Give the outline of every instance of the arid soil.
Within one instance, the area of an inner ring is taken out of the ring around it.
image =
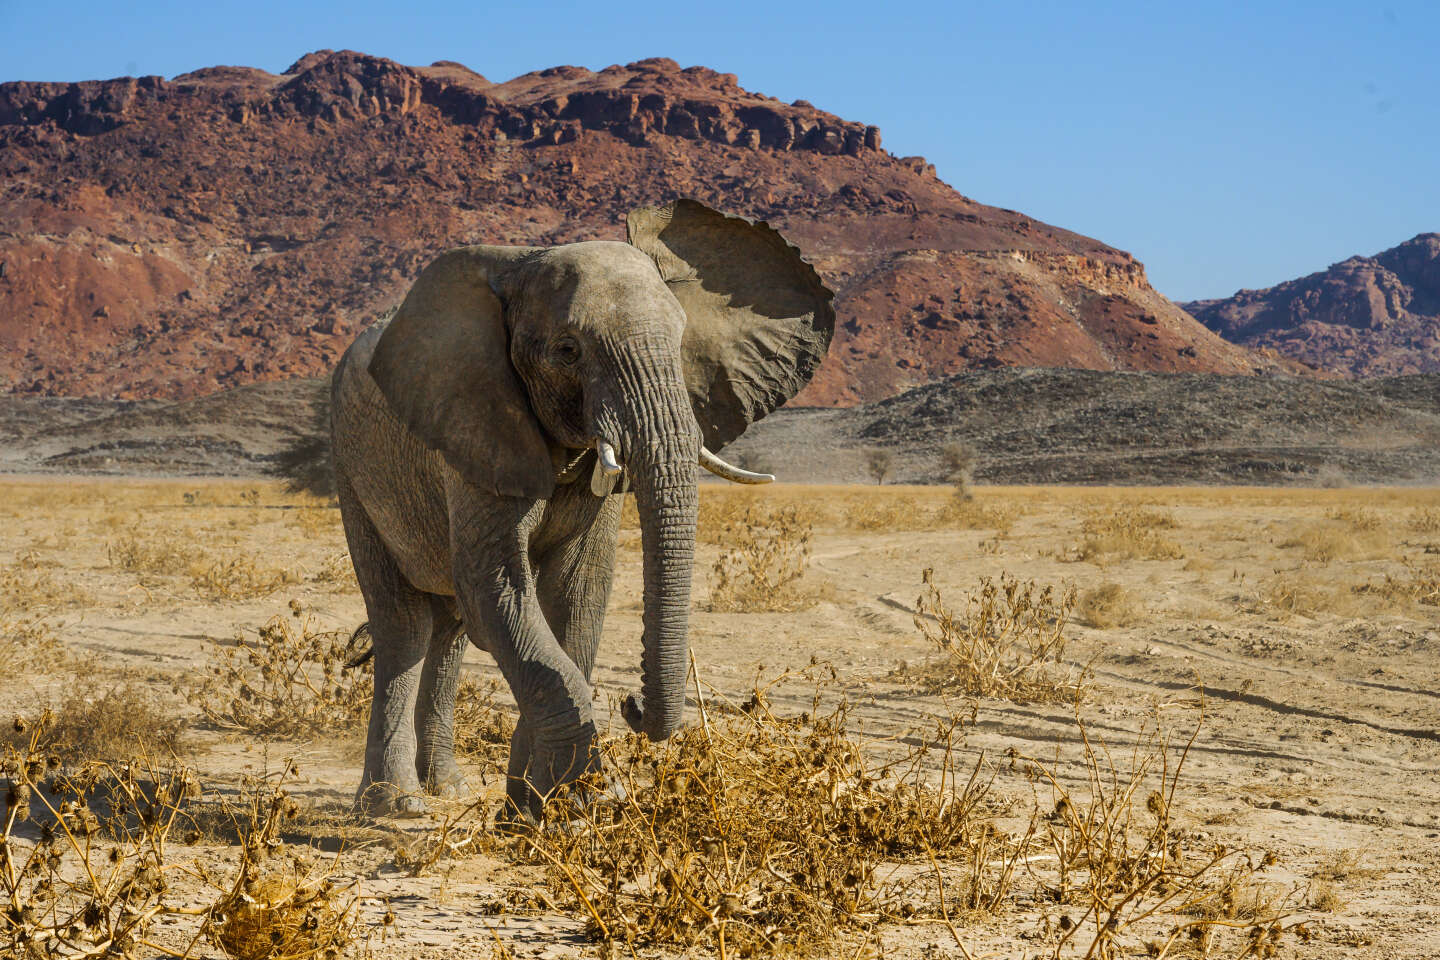
[[[963,767],[982,757],[1006,832],[1057,821],[1052,790],[1029,782],[1010,752],[1046,761],[1080,800],[1086,793],[1079,726],[1124,772],[1150,724],[1174,734],[1169,760],[1199,723],[1170,811],[1190,841],[1249,851],[1244,895],[1263,912],[1284,915],[1277,957],[1419,958],[1440,956],[1440,586],[1440,493],[1435,489],[1345,489],[980,487],[963,503],[945,489],[780,486],[755,492],[705,489],[691,645],[714,712],[721,697],[743,704],[759,678],[816,661],[833,666],[866,745],[879,756],[953,716],[961,716]],[[362,724],[296,740],[225,731],[205,724],[183,697],[237,634],[248,637],[273,616],[347,634],[363,617],[335,510],[265,483],[53,478],[0,480],[0,643],[6,651],[0,710],[34,716],[39,705],[64,703],[77,678],[137,686],[160,715],[184,718],[180,758],[196,767],[210,797],[240,790],[242,776],[299,764],[295,794],[304,809],[290,843],[318,843],[342,880],[359,880],[363,929],[372,949],[399,958],[506,955],[552,957],[608,955],[585,939],[582,914],[551,889],[553,909],[534,899],[545,872],[492,848],[477,856],[461,851],[412,877],[396,860],[437,826],[438,819],[362,822],[347,812],[361,766]],[[913,622],[925,567],[953,611],[962,611],[985,577],[1011,576],[1078,590],[1079,604],[1067,614],[1065,664],[1094,671],[1081,706],[936,693],[926,680],[952,669]],[[1074,906],[1051,901],[1042,846],[997,909],[877,927],[878,944],[846,931],[829,955],[1049,957]],[[736,543],[749,504],[766,516],[787,506],[814,533],[794,612],[712,612],[715,561]],[[627,527],[596,677],[602,705],[638,685],[641,581],[637,532]],[[1118,930],[1119,956],[1138,956],[1182,918],[1166,914]],[[237,850],[218,843],[171,844],[167,857],[230,870]],[[488,815],[500,788],[492,762],[466,767]],[[772,709],[796,715],[811,708],[805,685],[772,690]],[[156,942],[182,949],[198,922],[193,917],[152,932]],[[1238,956],[1246,936],[1243,919],[1234,933],[1217,932],[1210,956]],[[472,649],[466,671],[483,681],[497,676],[487,657]],[[61,644],[61,655],[16,625],[38,621]],[[964,865],[940,864],[952,892],[964,885]],[[1081,956],[1093,930],[1083,927],[1061,955]],[[678,947],[642,946],[641,957],[679,956]],[[192,888],[179,879],[170,895],[181,903]],[[1170,955],[1198,955],[1182,943]]]
[[[838,330],[831,360],[801,397],[804,404],[834,405],[876,400],[963,369],[1018,364],[1117,370],[1248,372],[1302,368],[1288,359],[1228,343],[1151,288],[1138,260],[1100,241],[972,200],[940,180],[924,157],[897,157],[882,149],[879,129],[825,112],[802,99],[789,104],[740,88],[734,75],[660,58],[595,71],[562,65],[497,84],[457,63],[412,67],[351,51],[317,51],[278,75],[247,67],[209,67],[178,76],[61,83],[0,83],[0,392],[49,396],[180,399],[256,382],[324,374],[359,328],[398,302],[423,266],[444,249],[464,243],[543,244],[622,237],[625,211],[683,196],[774,225],[803,250],[837,293]]]
[[[893,457],[886,482],[947,483],[942,448],[958,442],[974,452],[974,476],[985,483],[1191,484],[1432,484],[1440,481],[1440,378],[1433,375],[1349,381],[1273,376],[1167,375],[1050,369],[1009,368],[963,373],[883,401],[845,409],[786,407],[753,426],[725,455],[786,479],[833,483],[871,482],[866,455],[879,448]],[[276,470],[288,454],[308,447],[309,458],[324,457],[324,383],[314,379],[251,385],[189,401],[94,401],[60,398],[0,397],[0,472],[260,476]]]
[[[1350,376],[1369,377],[1440,371],[1440,233],[1425,233],[1373,256],[1355,256],[1310,275],[1260,290],[1242,290],[1227,298],[1189,302],[1182,305],[1206,326],[1233,342],[1270,349],[1314,367]]]

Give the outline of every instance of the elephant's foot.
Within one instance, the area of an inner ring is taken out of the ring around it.
[[[408,788],[389,782],[370,782],[361,787],[356,796],[355,805],[358,812],[373,817],[407,818],[423,816],[430,812],[428,805],[420,794],[418,783]]]
[[[427,772],[422,772],[421,777],[427,794],[443,799],[457,799],[470,796],[471,792],[466,777],[452,759],[448,764],[434,766]]]

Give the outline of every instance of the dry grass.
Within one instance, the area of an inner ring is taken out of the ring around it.
[[[299,574],[291,569],[258,564],[253,558],[241,556],[213,562],[196,573],[192,580],[192,587],[202,598],[210,601],[259,599],[270,595],[283,587],[301,582]]]
[[[944,654],[944,659],[920,675],[937,690],[954,690],[968,695],[999,697],[1018,701],[1069,702],[1082,698],[1089,683],[1090,669],[1065,663],[1068,641],[1063,628],[1077,602],[1074,587],[1056,589],[1002,574],[999,582],[983,577],[979,592],[968,597],[963,613],[956,615],[946,606],[933,578],[933,569],[927,568],[921,576],[925,591],[919,596],[914,621],[918,630]]]
[[[204,555],[194,546],[195,534],[190,532],[176,536],[162,535],[154,531],[130,529],[107,544],[107,555],[111,566],[131,573],[161,576],[193,576]]]
[[[188,699],[211,724],[221,729],[293,737],[364,728],[370,703],[373,667],[369,661],[348,670],[345,665],[356,655],[344,633],[316,631],[297,603],[292,603],[292,617],[277,615],[260,628],[254,641],[238,634],[231,645],[215,644],[206,674],[183,690]]]
[[[809,563],[813,530],[794,508],[784,507],[772,510],[751,506],[725,526],[720,542],[724,550],[712,568],[709,608],[712,612],[791,612],[812,607],[820,600],[817,591],[800,586]]]
[[[0,615],[21,615],[29,617],[93,604],[95,598],[90,592],[70,580],[56,575],[50,563],[40,560],[32,553],[27,552],[18,557],[14,563],[0,567]]]
[[[55,673],[70,665],[72,656],[59,639],[53,628],[47,621],[39,619],[0,620],[0,663],[25,664],[28,674],[43,676]]]
[[[1325,565],[1342,560],[1382,557],[1389,549],[1390,543],[1377,521],[1375,526],[1365,526],[1372,514],[1360,514],[1360,521],[1332,519],[1305,524],[1278,544],[1283,549],[1301,549],[1304,561],[1319,565]]]
[[[1080,620],[1088,626],[1098,629],[1133,626],[1144,618],[1145,612],[1143,606],[1133,594],[1120,584],[1111,582],[1086,591],[1080,596],[1076,611]]]

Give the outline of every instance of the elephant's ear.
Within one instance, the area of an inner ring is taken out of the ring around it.
[[[494,494],[538,499],[550,496],[555,484],[548,446],[519,377],[511,364],[504,308],[494,289],[528,248],[465,247],[444,253],[422,272],[378,342],[367,369],[396,414],[429,447],[436,450],[470,483]]]
[[[748,426],[791,398],[808,382],[829,347],[834,325],[833,295],[799,251],[765,223],[724,215],[690,199],[679,199],[668,205],[634,210],[627,217],[627,240],[650,256],[688,316],[681,350],[685,376],[706,445],[713,451],[736,439]]]

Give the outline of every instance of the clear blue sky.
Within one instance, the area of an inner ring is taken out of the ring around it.
[[[0,0],[0,79],[70,80],[136,74],[173,75],[204,66],[238,63],[278,71],[313,48],[350,48],[412,64],[455,59],[496,81],[559,63],[595,68],[658,55],[738,74],[742,86],[788,100],[804,98],[840,116],[881,126],[886,148],[900,155],[924,154],[955,189],[982,202],[1013,208],[1128,250],[1146,262],[1154,285],[1175,300],[1224,295],[1309,273],[1354,253],[1372,254],[1424,231],[1440,231],[1440,2],[1180,3],[851,2],[607,3],[328,0],[322,3],[184,3]]]

